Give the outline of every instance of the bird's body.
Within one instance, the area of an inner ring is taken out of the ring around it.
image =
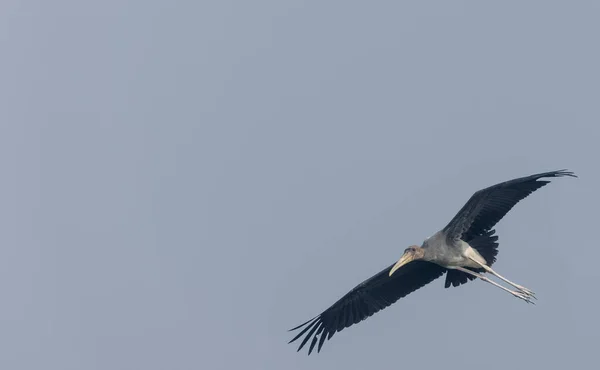
[[[426,239],[422,245],[424,252],[423,260],[433,263],[445,268],[452,269],[459,267],[479,268],[482,267],[471,259],[474,259],[481,264],[488,264],[483,256],[467,242],[461,239],[451,242],[448,241],[443,231],[439,231],[432,236]]]
[[[458,286],[478,278],[508,292],[514,296],[530,303],[536,298],[532,291],[505,278],[491,268],[498,252],[498,239],[493,228],[510,210],[517,203],[536,190],[546,185],[550,181],[540,179],[546,177],[576,176],[570,172],[562,170],[536,174],[511,180],[477,191],[445,227],[428,238],[420,246],[414,245],[405,249],[399,261],[359,284],[327,309],[312,319],[290,330],[295,330],[305,326],[289,343],[305,335],[298,349],[299,351],[312,338],[308,353],[310,354],[317,343],[319,352],[326,339],[330,339],[336,333],[367,318],[434,280],[446,274],[445,287]],[[489,273],[515,288],[511,290],[489,279],[484,273]]]

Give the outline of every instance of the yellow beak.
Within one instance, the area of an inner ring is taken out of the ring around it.
[[[413,259],[413,255],[411,254],[406,254],[405,252],[399,260],[392,268],[389,273],[389,275],[390,277],[393,273],[404,265],[412,261]]]

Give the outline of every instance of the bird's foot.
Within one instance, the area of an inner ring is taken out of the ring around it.
[[[532,298],[536,299],[534,296],[523,293],[525,292],[519,291],[511,291],[511,292],[514,296],[527,302],[527,303],[536,304],[530,299]]]
[[[518,285],[515,284],[515,287],[518,291],[519,292],[527,296],[537,300],[537,297],[535,297],[535,292],[534,292],[529,289],[522,286]]]

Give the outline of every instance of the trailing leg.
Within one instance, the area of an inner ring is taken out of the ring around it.
[[[474,276],[499,288],[503,290],[512,294],[512,295],[525,301],[528,303],[534,303],[530,300],[531,296],[519,291],[513,291],[491,280],[485,276],[465,268],[459,267],[454,268],[458,270]]]
[[[481,263],[470,257],[469,257],[471,260],[479,265],[489,273],[490,273],[507,283],[513,286],[514,287],[519,291],[535,299],[537,299],[534,292],[529,289],[515,283],[514,283],[507,279],[502,276],[496,272],[490,267],[486,265]]]

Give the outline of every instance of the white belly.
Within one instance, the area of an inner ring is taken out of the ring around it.
[[[451,268],[459,266],[462,267],[481,268],[481,264],[487,265],[486,261],[481,255],[478,251],[471,247],[467,242],[461,241],[462,245],[461,244],[462,253],[454,257],[447,261],[448,265],[447,268]],[[476,263],[479,262],[480,264]]]

